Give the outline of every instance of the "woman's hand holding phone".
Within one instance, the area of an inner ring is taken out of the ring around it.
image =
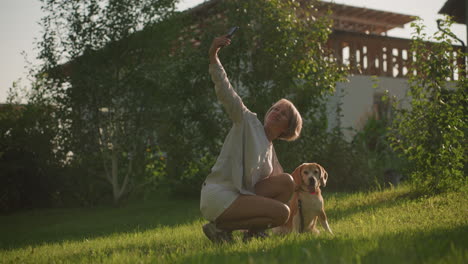
[[[210,63],[217,63],[219,60],[217,54],[219,50],[223,47],[230,45],[232,37],[239,27],[234,27],[229,30],[227,34],[223,36],[217,37],[214,39],[209,50]]]

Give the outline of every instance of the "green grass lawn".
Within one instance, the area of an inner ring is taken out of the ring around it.
[[[197,200],[178,200],[154,199],[128,204],[120,208],[108,207],[85,209],[57,209],[35,210],[0,216],[0,263],[99,263],[103,262],[120,263],[393,263],[468,263],[468,190],[425,197],[416,197],[405,187],[377,192],[348,194],[324,192],[325,206],[334,237],[323,232],[319,235],[307,234],[294,234],[286,236],[273,236],[264,240],[254,240],[247,243],[242,243],[240,234],[236,233],[236,243],[224,245],[214,245],[202,234],[201,227],[205,222],[200,215]]]

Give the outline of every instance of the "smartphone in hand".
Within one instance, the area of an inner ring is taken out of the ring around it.
[[[238,26],[235,26],[233,27],[228,31],[227,36],[228,38],[232,38],[232,37],[239,28]]]

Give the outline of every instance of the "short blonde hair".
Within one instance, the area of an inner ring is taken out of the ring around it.
[[[279,139],[281,139],[287,141],[293,141],[297,139],[300,135],[302,128],[302,118],[299,112],[291,101],[288,100],[283,98],[278,101],[272,105],[265,115],[265,120],[268,115],[273,109],[276,106],[281,104],[285,104],[287,107],[289,115],[289,121],[288,130],[284,133],[280,135]]]

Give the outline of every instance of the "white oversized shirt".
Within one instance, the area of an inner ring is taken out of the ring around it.
[[[276,154],[272,145],[268,140],[265,133],[263,124],[258,119],[256,114],[252,112],[243,104],[242,100],[234,90],[229,81],[222,65],[218,63],[216,64],[210,64],[209,69],[216,93],[218,99],[224,107],[228,115],[234,123],[225,140],[219,156],[210,173],[205,180],[205,184],[216,184],[225,186],[229,189],[238,191],[241,194],[255,195],[254,187],[257,182],[271,175],[275,175],[284,172],[277,159]]]

